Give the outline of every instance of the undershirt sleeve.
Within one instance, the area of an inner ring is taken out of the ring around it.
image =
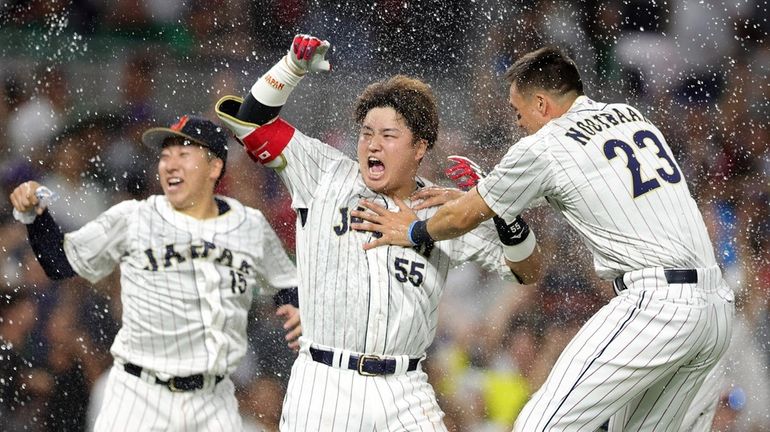
[[[33,223],[27,225],[29,242],[37,259],[47,276],[54,281],[76,276],[77,274],[71,266],[67,258],[63,248],[64,240],[64,234],[49,212],[45,210],[42,215],[37,216]]]

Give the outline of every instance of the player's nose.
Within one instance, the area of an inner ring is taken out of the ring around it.
[[[171,172],[179,170],[179,158],[172,155],[172,156],[165,157],[161,163],[160,169],[166,172]]]
[[[382,137],[378,136],[379,135],[374,135],[368,142],[367,148],[371,151],[380,150],[382,149]]]

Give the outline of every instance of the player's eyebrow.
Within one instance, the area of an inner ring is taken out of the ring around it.
[[[399,128],[384,128],[379,130],[380,133],[385,133],[389,132],[394,133],[400,133],[403,131]],[[370,126],[364,125],[362,125],[361,129],[366,131],[369,132],[375,132],[375,129]]]

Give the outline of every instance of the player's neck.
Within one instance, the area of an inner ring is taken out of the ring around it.
[[[413,181],[409,184],[386,192],[385,195],[392,199],[397,198],[403,200],[408,200],[411,195],[416,191],[417,185],[415,181]]]
[[[556,98],[553,101],[554,107],[553,105],[552,119],[561,117],[571,109],[577,99],[581,94],[574,92],[570,92],[562,97]]]

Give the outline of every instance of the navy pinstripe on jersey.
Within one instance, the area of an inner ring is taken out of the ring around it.
[[[122,326],[110,350],[119,362],[129,362],[154,371],[161,377],[186,376],[195,374],[226,375],[233,372],[246,350],[246,321],[254,289],[260,287],[272,292],[297,285],[295,267],[283,251],[282,244],[262,214],[232,199],[221,197],[231,207],[227,213],[211,219],[199,220],[173,210],[165,196],[154,196],[142,201],[125,201],[113,207],[80,229],[65,236],[64,248],[73,270],[93,283],[111,273],[117,264],[121,270]]]
[[[570,431],[595,430],[610,418],[610,430],[665,431],[687,430],[695,424],[681,425],[698,391],[708,392],[717,382],[703,384],[729,344],[733,311],[731,290],[721,277],[703,219],[661,132],[635,109],[625,104],[600,104],[580,95],[566,113],[514,145],[494,170],[477,185],[481,196],[494,212],[510,221],[533,201],[544,197],[576,229],[593,253],[597,275],[607,279],[622,276],[625,289],[589,319],[560,355],[547,380],[526,405],[516,421],[514,431]],[[669,281],[664,269],[688,269],[689,274],[697,273],[697,281]]]
[[[479,193],[494,212],[509,220],[519,214],[535,199],[545,197],[581,235],[593,253],[597,273],[608,280],[633,269],[654,267],[681,268],[709,267],[716,264],[712,246],[700,213],[660,131],[635,109],[625,104],[600,104],[581,95],[565,115],[548,123],[536,133],[521,140],[511,148],[495,169],[478,186]]]
[[[371,354],[421,356],[433,340],[437,323],[437,308],[448,270],[452,267],[469,260],[479,261],[487,269],[509,278],[510,273],[502,259],[502,250],[491,223],[453,241],[440,242],[425,250],[393,246],[364,251],[362,245],[371,240],[371,233],[350,231],[350,213],[364,197],[393,210],[399,209],[389,197],[370,191],[364,183],[357,163],[330,146],[295,131],[294,136],[282,154],[287,164],[278,172],[291,192],[294,208],[305,209],[306,221],[297,220],[297,264],[300,281],[299,293],[304,338],[321,345]],[[436,208],[417,211],[418,217],[425,219],[435,213]],[[418,178],[418,187],[429,185],[427,181]]]

